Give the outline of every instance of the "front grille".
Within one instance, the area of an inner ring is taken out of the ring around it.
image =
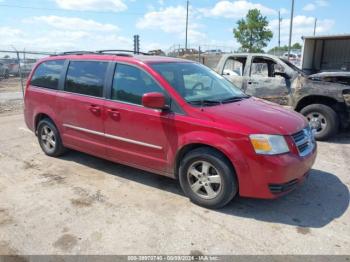
[[[298,184],[298,180],[296,179],[284,184],[270,184],[269,187],[271,193],[276,194],[282,193],[285,192],[292,190],[296,188]]]
[[[298,151],[300,156],[305,156],[311,153],[313,150],[315,146],[315,140],[311,129],[308,127],[292,135],[294,142],[298,149]]]

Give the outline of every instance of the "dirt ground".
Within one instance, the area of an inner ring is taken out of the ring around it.
[[[34,135],[26,127],[21,113],[0,113],[0,254],[193,254],[350,254],[350,217],[349,204],[350,170],[349,166],[350,152],[350,134],[343,134],[328,143],[319,143],[319,152],[317,161],[308,180],[301,188],[278,200],[259,200],[238,198],[222,210],[208,210],[192,204],[182,193],[176,181],[72,151],[60,158],[50,158],[43,154]]]
[[[222,210],[208,210],[192,204],[182,193],[176,181],[132,168],[116,164],[84,154],[73,151],[58,159],[48,157],[43,154],[34,135],[25,127],[22,110],[23,105],[20,85],[18,79],[0,80],[0,254],[36,255],[43,254],[184,254],[350,254],[350,213],[349,209],[350,165],[350,132],[344,133],[326,143],[319,143],[319,154],[315,165],[308,180],[301,188],[278,200],[259,200],[238,198]]]
[[[20,78],[16,77],[11,77],[7,79],[0,79],[0,114],[3,113],[17,113],[22,111],[23,109],[23,98],[21,86],[21,82]],[[23,79],[23,83],[25,87],[26,79]]]
[[[18,77],[11,77],[7,79],[0,79],[0,93],[9,92],[17,92],[21,91],[21,85],[20,78]],[[23,78],[23,83],[25,87],[26,81],[26,80],[27,79]]]

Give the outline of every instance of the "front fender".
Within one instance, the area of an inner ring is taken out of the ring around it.
[[[233,166],[235,170],[238,179],[239,185],[243,184],[246,179],[245,176],[250,174],[248,165],[245,159],[244,154],[240,148],[242,146],[246,147],[248,139],[243,136],[237,137],[231,139],[222,135],[216,134],[211,132],[201,131],[196,131],[187,133],[182,136],[178,138],[178,150],[174,158],[173,167],[175,167],[178,154],[185,147],[191,145],[200,144],[204,146],[208,146],[213,148],[219,151],[225,155],[229,160]]]

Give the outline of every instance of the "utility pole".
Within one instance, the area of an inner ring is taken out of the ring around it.
[[[134,52],[135,54],[139,54],[140,50],[140,42],[139,35],[134,35]]]
[[[189,0],[187,0],[187,5],[186,20],[186,29],[185,44],[185,50],[187,50],[188,46],[188,24],[189,8]]]
[[[15,50],[17,58],[18,63],[18,67],[19,71],[18,70],[20,77],[21,86],[23,98],[24,100],[24,88],[23,77],[22,70],[21,66],[19,53],[15,47],[13,46],[11,47]]]
[[[314,29],[314,35],[313,33],[314,37],[316,35],[317,23],[317,18],[315,18]]]
[[[278,46],[280,49],[281,43],[280,39],[281,33],[280,35],[281,31],[281,20],[280,11],[279,9],[278,16],[278,24],[279,22],[278,31]]]
[[[292,35],[293,25],[294,9],[294,0],[292,0],[291,16],[290,21],[290,26],[289,39],[288,54],[288,61],[290,58],[291,47],[292,39]]]

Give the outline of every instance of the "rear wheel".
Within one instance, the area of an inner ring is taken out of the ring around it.
[[[314,104],[307,106],[300,111],[308,120],[311,126],[315,131],[315,138],[318,140],[327,140],[338,132],[339,126],[339,119],[337,113],[330,107],[325,105],[319,104]]]
[[[38,132],[38,140],[41,147],[45,154],[49,156],[56,157],[60,156],[65,153],[66,150],[62,143],[60,135],[58,130],[51,120],[47,119],[44,119],[39,122],[37,130]]]
[[[227,159],[220,153],[209,148],[198,148],[186,154],[180,164],[179,175],[180,184],[184,192],[191,200],[193,202],[201,206],[209,208],[218,208],[222,207],[232,200],[237,193],[238,189],[235,173]]]

